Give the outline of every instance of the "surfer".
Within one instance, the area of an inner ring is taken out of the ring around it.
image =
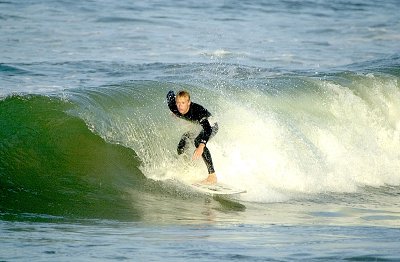
[[[191,122],[201,125],[202,129],[196,138],[193,140],[193,136],[189,131],[183,134],[177,148],[177,151],[180,156],[187,148],[189,142],[193,141],[196,149],[195,150],[192,159],[196,161],[201,155],[208,169],[208,177],[201,183],[210,184],[215,184],[217,180],[210,152],[206,145],[209,139],[217,133],[218,129],[218,124],[211,121],[211,113],[201,105],[191,102],[189,92],[185,91],[179,91],[175,97],[174,91],[170,90],[167,95],[167,101],[169,109],[178,117]]]

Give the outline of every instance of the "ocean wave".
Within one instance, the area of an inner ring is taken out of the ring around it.
[[[82,120],[65,113],[71,105],[57,98],[41,96],[13,96],[0,101],[0,133],[2,138],[0,142],[0,178],[1,182],[0,205],[1,212],[35,213],[65,216],[70,216],[109,217],[118,217],[120,207],[131,207],[132,203],[124,200],[124,191],[128,188],[138,188],[143,176],[137,168],[139,162],[133,150],[109,143],[90,131]]]
[[[29,74],[31,73],[27,70],[21,68],[17,66],[6,64],[0,63],[0,74],[3,75],[9,76],[20,75]]]
[[[0,148],[1,210],[61,215],[65,214],[112,217],[127,215],[132,217],[139,216],[149,205],[144,203],[154,201],[161,195],[170,198],[169,205],[185,193],[171,185],[170,181],[190,182],[202,179],[207,173],[202,161],[194,162],[176,155],[176,145],[185,130],[194,128],[171,116],[165,104],[165,95],[168,90],[188,89],[192,94],[192,100],[207,107],[219,121],[220,132],[208,143],[220,181],[248,190],[241,200],[255,202],[273,202],[315,196],[329,192],[342,193],[355,192],[366,187],[399,186],[399,178],[400,97],[398,76],[380,72],[351,73],[343,72],[327,75],[277,75],[255,70],[240,70],[231,65],[223,69],[223,78],[208,77],[211,71],[198,71],[201,75],[189,84],[184,80],[174,81],[130,81],[98,87],[70,89],[51,96],[39,95],[8,96],[0,101]],[[201,65],[167,67],[193,74]]]
[[[171,117],[165,105],[165,95],[168,90],[188,89],[192,92],[194,101],[204,105],[217,117],[221,127],[218,134],[209,144],[220,180],[236,186],[245,187],[249,193],[242,198],[249,201],[270,202],[284,200],[304,194],[317,194],[323,192],[353,192],[365,186],[399,185],[397,170],[400,164],[397,151],[400,126],[399,117],[400,113],[398,77],[380,73],[358,73],[344,72],[322,77],[318,76],[281,75],[265,77],[263,72],[247,70],[244,78],[242,70],[234,70],[242,76],[219,79],[207,78],[191,84],[156,81],[135,81],[71,93],[71,101],[80,105],[74,113],[86,122],[94,132],[110,142],[120,144],[135,151],[142,162],[140,168],[146,177],[157,180],[177,179],[187,181],[197,180],[206,175],[202,163],[186,162],[176,156],[176,142],[188,127]]]

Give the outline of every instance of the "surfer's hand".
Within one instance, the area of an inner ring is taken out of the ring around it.
[[[205,145],[206,144],[200,143],[200,145],[195,149],[192,159],[195,160],[199,159],[203,153]]]
[[[167,94],[166,97],[168,102],[169,101],[171,101],[174,97],[175,99],[175,96],[174,91],[170,90]]]

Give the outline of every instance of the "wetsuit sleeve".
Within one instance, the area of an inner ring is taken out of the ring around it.
[[[174,91],[170,90],[167,94],[166,97],[168,106],[171,111],[176,114],[178,110],[177,111],[175,96]]]
[[[208,141],[210,137],[212,132],[212,128],[207,118],[205,117],[199,121],[203,129],[202,135],[201,138],[200,143],[206,144]]]

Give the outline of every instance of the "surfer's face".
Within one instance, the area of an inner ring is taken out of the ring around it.
[[[176,100],[176,105],[178,109],[178,111],[182,114],[186,114],[189,110],[190,105],[190,101],[188,97],[182,96],[184,97],[177,97]]]

